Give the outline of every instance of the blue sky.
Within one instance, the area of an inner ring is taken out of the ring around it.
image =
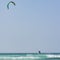
[[[23,52],[23,53],[26,52],[38,52],[38,50],[41,50],[41,52],[60,52],[60,47],[59,49],[60,43],[60,0],[11,0],[14,1],[16,4],[16,6],[12,5],[14,4],[10,4],[9,8],[10,7],[9,11],[7,8],[7,5],[10,0],[1,0],[0,3],[0,52],[13,52],[17,53],[20,52],[18,53]]]

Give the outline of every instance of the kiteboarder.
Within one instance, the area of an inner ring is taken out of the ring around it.
[[[39,54],[42,52],[38,51]]]

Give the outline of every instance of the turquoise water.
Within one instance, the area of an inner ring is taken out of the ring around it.
[[[49,53],[51,54],[45,53],[40,53],[42,54],[36,53],[0,53],[0,60],[60,60],[60,54],[58,53]]]

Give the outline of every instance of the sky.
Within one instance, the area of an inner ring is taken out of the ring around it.
[[[50,52],[59,53],[60,51],[60,0],[11,0],[14,1],[16,4],[16,6],[15,6],[12,4],[9,5],[9,10],[7,9],[7,5],[9,1],[10,3],[10,0],[0,0],[0,53],[36,53],[37,51],[37,54],[39,50],[43,53],[52,53]]]

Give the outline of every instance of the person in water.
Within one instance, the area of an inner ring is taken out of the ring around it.
[[[42,52],[38,51],[40,55],[40,53]]]

